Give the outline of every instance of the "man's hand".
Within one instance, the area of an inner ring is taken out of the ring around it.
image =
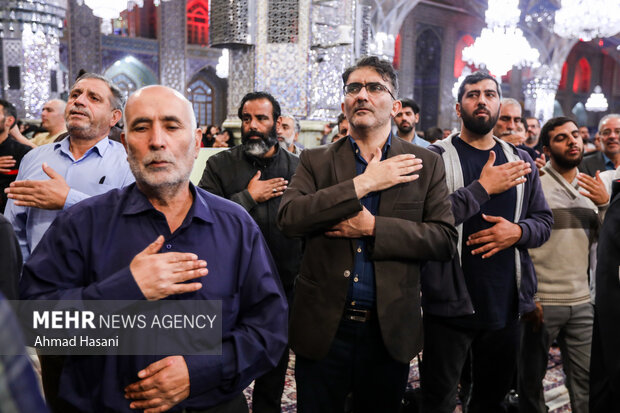
[[[484,253],[482,256],[483,259],[490,257],[502,250],[510,247],[521,239],[522,231],[520,226],[505,219],[506,218],[495,216],[489,216],[482,214],[483,219],[494,224],[492,227],[475,233],[470,235],[466,244],[468,246],[483,244],[480,248],[472,250],[472,255]]]
[[[583,173],[577,174],[577,179],[580,187],[584,189],[579,191],[580,193],[593,201],[595,205],[600,206],[607,204],[609,202],[610,196],[605,185],[600,176],[600,171],[597,171],[595,178]]]
[[[171,295],[191,292],[199,290],[202,286],[201,282],[184,283],[185,281],[192,280],[207,275],[206,261],[198,259],[196,255],[192,253],[169,252],[165,253],[158,253],[164,242],[164,238],[161,234],[155,241],[134,257],[130,264],[130,271],[144,296],[149,300],[159,300]]]
[[[45,163],[42,163],[42,170],[51,178],[48,180],[25,180],[12,182],[9,187],[4,190],[7,194],[8,198],[13,199],[17,206],[31,207],[50,210],[57,210],[63,208],[70,189],[64,178]]]
[[[544,322],[544,317],[542,305],[538,302],[535,302],[536,308],[532,311],[528,313],[523,314],[522,319],[529,324],[533,332],[539,332]]]
[[[16,122],[11,129],[9,131],[9,135],[18,142],[30,147],[34,148],[38,147],[33,143],[20,132]]]
[[[496,156],[495,152],[491,150],[489,154],[489,158],[482,170],[479,181],[489,195],[498,194],[507,190],[526,181],[525,175],[529,174],[531,170],[530,164],[522,160],[509,162],[502,165],[494,166]]]
[[[248,191],[255,202],[260,203],[267,201],[275,197],[281,196],[286,189],[288,182],[283,178],[275,178],[267,180],[260,180],[261,172],[259,169],[250,181],[247,188]]]
[[[15,166],[16,162],[13,156],[9,155],[5,156],[0,156],[0,173],[6,173],[10,172],[13,167]]]
[[[539,171],[539,175],[541,176],[544,175],[544,171],[540,170],[546,165],[546,158],[544,154],[541,154],[540,157],[536,158],[535,160],[535,164]]]
[[[125,398],[135,400],[130,403],[130,408],[143,410],[147,413],[157,413],[166,411],[179,403],[188,397],[190,393],[190,385],[188,369],[183,356],[170,356],[157,361],[151,364],[137,374],[141,380],[130,385],[125,388]]]
[[[355,238],[360,238],[366,236],[375,236],[375,217],[363,206],[363,210],[351,218],[345,220],[332,227],[332,228],[324,233],[330,237]]]
[[[403,154],[381,161],[381,149],[377,147],[374,153],[368,164],[364,173],[355,177],[353,181],[358,198],[360,199],[369,193],[386,189],[401,183],[411,182],[419,178],[418,174],[411,175],[412,173],[422,169],[422,160],[417,158],[412,154]]]
[[[518,146],[525,143],[527,137],[524,135],[515,134],[511,133],[505,133],[501,135],[500,134],[499,138],[516,146]]]

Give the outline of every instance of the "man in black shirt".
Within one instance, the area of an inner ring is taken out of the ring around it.
[[[281,125],[280,106],[273,96],[264,92],[253,92],[244,96],[239,108],[238,115],[242,122],[242,144],[212,156],[208,160],[199,186],[208,191],[238,203],[245,208],[257,223],[264,237],[275,262],[287,299],[291,302],[294,283],[299,270],[302,248],[302,240],[287,238],[276,226],[276,217],[282,195],[299,162],[299,158],[281,147],[278,142],[276,128]],[[273,371],[256,380],[253,395],[253,412],[259,413],[270,412],[280,412],[280,405],[288,359],[288,349]]]
[[[4,191],[15,179],[17,175],[19,166],[22,158],[31,148],[18,142],[9,135],[9,131],[15,123],[17,118],[15,108],[10,102],[0,99],[0,194],[0,212],[3,212],[7,201],[7,197]]]

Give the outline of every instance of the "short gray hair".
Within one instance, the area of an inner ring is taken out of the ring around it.
[[[299,120],[295,117],[293,115],[287,114],[281,115],[282,118],[289,118],[293,120],[294,121],[294,125],[295,133],[300,133],[301,129]]]
[[[603,124],[609,120],[610,119],[615,118],[619,118],[620,120],[620,114],[616,113],[610,113],[612,114],[608,114],[601,118],[598,125],[598,132],[600,133],[602,130]]]
[[[501,99],[501,105],[503,106],[507,106],[512,105],[517,106],[522,109],[521,104],[515,99],[507,97]]]
[[[107,85],[110,90],[112,97],[110,103],[113,109],[117,109],[123,111],[125,100],[122,92],[111,80],[106,77],[99,74],[86,72],[82,75],[76,80],[71,89],[73,89],[78,82],[84,79],[97,79],[103,81]]]

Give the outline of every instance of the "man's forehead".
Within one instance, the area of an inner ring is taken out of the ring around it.
[[[100,93],[106,93],[111,94],[110,88],[108,86],[103,80],[94,78],[88,78],[77,81],[71,90],[91,90]]]
[[[347,83],[358,82],[361,80],[369,80],[375,82],[383,83],[385,84],[389,84],[389,81],[379,74],[373,67],[363,66],[353,71],[349,76]]]
[[[567,122],[563,124],[558,126],[557,126],[550,131],[550,137],[554,137],[562,133],[566,133],[567,132],[572,134],[574,132],[578,132],[578,128],[576,124],[573,122]]]
[[[497,92],[497,86],[493,80],[489,79],[484,79],[476,83],[470,84],[466,84],[464,88],[465,92],[476,91],[492,91]]]
[[[263,114],[271,116],[273,111],[273,108],[271,103],[268,99],[264,98],[255,99],[246,101],[243,106],[242,113],[255,114]]]
[[[282,118],[282,124],[285,124],[289,126],[293,126],[294,124],[294,120],[291,118],[287,116],[283,117]]]
[[[500,116],[505,116],[509,115],[513,117],[521,117],[522,110],[521,109],[520,105],[510,104],[502,104],[501,109]]]
[[[186,123],[190,123],[190,115],[188,111],[187,105],[175,96],[171,95],[164,98],[156,98],[147,94],[135,97],[127,102],[125,110],[128,123],[130,123],[137,118],[144,120],[149,120],[153,121],[157,119],[161,120],[178,119]]]
[[[410,107],[402,107],[402,108],[399,113],[413,114],[414,112],[412,108]]]
[[[620,126],[620,118],[616,117],[614,117],[607,119],[602,125],[601,131],[602,130],[604,130],[606,128],[616,128]]]

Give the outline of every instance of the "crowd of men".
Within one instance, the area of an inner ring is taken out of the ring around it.
[[[412,99],[398,99],[398,78],[390,62],[367,56],[344,71],[342,112],[334,143],[304,150],[299,144],[300,120],[282,113],[277,98],[263,91],[247,93],[238,106],[242,142],[236,146],[234,135],[213,125],[199,129],[190,101],[167,86],[147,86],[133,93],[126,102],[117,86],[98,74],[85,73],[75,81],[66,103],[55,99],[44,105],[42,119],[46,132],[29,140],[15,132],[16,112],[13,104],[0,99],[0,183],[6,207],[0,218],[1,277],[0,282],[0,345],[22,346],[20,332],[2,298],[37,300],[222,300],[222,355],[120,356],[40,356],[44,402],[26,356],[0,356],[0,384],[10,382],[0,402],[0,411],[104,412],[248,412],[243,390],[254,380],[253,412],[280,412],[290,348],[294,352],[298,412],[399,412],[407,384],[410,361],[421,352],[421,409],[425,412],[454,412],[458,396],[467,412],[500,412],[506,409],[506,394],[517,388],[521,412],[546,412],[542,383],[551,344],[559,343],[573,412],[609,412],[620,403],[620,337],[614,324],[620,314],[618,274],[620,202],[614,191],[620,190],[620,114],[602,117],[595,142],[602,148],[584,157],[587,131],[570,118],[556,117],[542,125],[534,116],[524,119],[519,101],[502,97],[498,82],[486,72],[475,72],[460,84],[455,110],[462,127],[456,132],[428,129],[432,142],[421,139],[416,131],[421,109]],[[201,147],[229,147],[209,158],[197,187],[188,180]],[[118,142],[109,138],[120,119],[124,126]],[[6,376],[7,366],[20,374]]]

